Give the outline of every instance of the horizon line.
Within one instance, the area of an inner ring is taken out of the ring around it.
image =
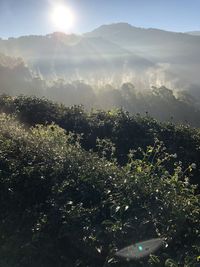
[[[131,24],[127,22],[111,22],[113,23],[108,23],[102,24],[89,31],[87,31],[80,33],[79,31],[79,33],[75,31],[73,32],[56,31],[57,30],[47,33],[34,33],[18,35],[15,36],[3,37],[0,36],[0,40],[8,40],[14,38],[12,39],[17,39],[23,37],[38,37],[51,35],[56,33],[59,34],[70,35],[74,35],[81,36],[87,33],[89,33],[103,26],[108,26],[120,24],[126,24],[134,28],[146,30],[155,30],[167,32],[171,33],[190,34],[190,35],[195,37],[195,35],[191,35],[190,33],[200,32],[200,30],[181,31],[176,31],[159,28],[151,27],[136,26]]]

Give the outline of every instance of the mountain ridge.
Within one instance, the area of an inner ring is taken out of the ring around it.
[[[26,37],[47,37],[59,35],[62,36],[74,36],[79,37],[92,32],[98,29],[106,27],[121,27],[125,28],[142,30],[159,31],[167,33],[178,34],[184,34],[186,35],[191,34],[191,35],[196,33],[200,35],[200,31],[190,31],[184,32],[176,31],[172,31],[160,28],[136,26],[126,22],[115,22],[113,23],[103,24],[97,27],[92,30],[81,34],[75,33],[67,33],[60,31],[51,32],[46,34],[38,34],[22,35],[17,37],[13,37],[11,36],[7,38],[4,38],[0,37],[0,40],[6,41],[10,39],[18,39]]]
[[[102,25],[90,32],[81,35],[56,32],[45,35],[36,35],[24,36],[17,38],[10,38],[7,40],[0,39],[0,53],[16,57],[22,57],[25,62],[34,71],[38,71],[46,78],[53,76],[61,76],[66,78],[75,79],[79,78],[86,79],[90,76],[98,74],[98,79],[110,78],[111,74],[123,76],[125,71],[130,79],[134,79],[139,65],[141,80],[147,71],[152,76],[164,76],[162,83],[165,83],[170,80],[174,87],[180,87],[189,88],[191,84],[197,84],[200,88],[200,78],[198,72],[200,61],[199,44],[200,46],[200,36],[194,36],[187,33],[173,32],[151,28],[141,28],[133,26],[127,23],[121,23]]]

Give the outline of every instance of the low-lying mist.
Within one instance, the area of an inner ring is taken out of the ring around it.
[[[175,33],[152,29],[145,29],[137,28],[125,23],[118,24],[104,25],[89,33],[80,36],[72,34],[55,33],[44,36],[28,36],[4,40],[0,39],[0,93],[13,96],[22,95],[42,97],[70,106],[75,105],[83,105],[87,109],[105,109],[122,108],[133,114],[139,113],[143,115],[150,115],[157,119],[191,124],[199,127],[200,115],[200,80],[199,71],[200,60],[198,52],[200,41],[200,37],[187,34]]]

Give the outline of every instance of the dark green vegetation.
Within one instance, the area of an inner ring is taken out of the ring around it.
[[[68,132],[74,132],[82,135],[80,142],[83,148],[87,150],[93,149],[97,152],[97,138],[104,139],[108,139],[115,145],[115,155],[120,165],[127,163],[127,156],[130,149],[136,149],[140,147],[144,149],[149,145],[153,146],[155,142],[155,137],[159,140],[163,141],[169,153],[173,154],[177,154],[177,160],[182,162],[184,168],[193,163],[198,165],[191,178],[193,184],[200,184],[199,176],[200,176],[199,162],[200,156],[200,132],[197,128],[192,128],[186,125],[175,125],[171,123],[160,123],[147,115],[144,118],[139,115],[133,116],[122,110],[117,109],[109,111],[98,111],[86,112],[82,106],[65,107],[64,105],[57,104],[47,100],[34,97],[26,97],[22,96],[16,97],[10,97],[5,95],[0,97],[0,111],[15,115],[23,123],[28,126],[34,126],[37,124],[48,124],[55,123]]]
[[[194,184],[199,184],[200,132],[187,126],[176,126],[171,123],[162,124],[149,117],[131,116],[122,110],[85,112],[82,107],[76,106],[69,108],[40,98],[2,96],[0,100],[1,113],[0,120],[0,267],[70,267],[74,266],[91,267],[114,266],[118,267],[133,266],[181,266],[188,267],[195,266],[200,250],[200,211],[198,189]],[[115,250],[139,241],[161,236],[166,238],[169,247],[160,250],[156,255],[139,262],[121,262],[112,257]]]

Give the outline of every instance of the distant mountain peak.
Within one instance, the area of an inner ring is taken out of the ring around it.
[[[134,26],[128,23],[124,22],[119,22],[117,23],[105,24],[95,29],[90,32],[84,34],[85,36],[94,35],[104,35],[105,38],[105,35],[115,34],[119,34],[119,33],[124,35],[127,34],[137,33],[144,34],[160,34],[168,36],[177,35],[200,35],[200,31],[192,32],[187,32],[185,33],[181,32],[177,32],[161,29],[149,27],[149,28]]]
[[[133,28],[135,27],[130,24],[125,22],[116,22],[118,23],[105,24],[100,26],[99,28],[103,28],[108,27],[113,28],[117,27],[118,28]]]
[[[135,27],[128,23],[123,22],[119,22],[119,23],[106,24],[102,25],[99,27],[93,30],[96,32],[97,30],[97,32],[100,31],[98,32],[105,31],[111,31],[109,30],[116,31],[114,30],[118,31],[122,31],[126,30],[125,31],[134,29]]]

